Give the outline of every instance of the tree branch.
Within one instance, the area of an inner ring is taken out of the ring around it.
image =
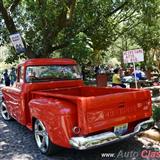
[[[128,1],[127,0],[118,7],[114,9],[114,10],[107,14],[109,18],[110,15],[111,16],[118,11],[124,8],[124,5],[125,7],[128,3]]]
[[[12,13],[18,5],[19,4],[21,0],[14,0],[10,6],[9,5],[8,11]]]
[[[0,0],[0,10],[2,14],[2,16],[5,22],[7,28],[10,33],[12,34],[17,32],[17,30],[12,18],[8,13],[5,7],[4,6],[3,2],[4,1]]]
[[[52,47],[52,51],[56,51],[57,50],[62,49],[68,46],[69,42],[65,42],[61,44],[56,46]]]
[[[70,25],[72,21],[75,10],[75,8],[77,0],[69,0],[68,3],[68,7],[69,9],[67,15],[68,13],[67,17],[68,15],[67,19],[68,18],[67,24]]]
[[[136,15],[133,14],[137,11],[135,10],[133,10],[130,14],[126,13],[125,17],[120,17],[119,21],[117,17],[117,20],[115,19],[113,20],[117,21],[113,26],[112,29],[113,31],[118,25],[119,24],[123,22],[132,18],[132,14],[135,18]]]
[[[111,41],[116,41],[116,40],[127,32],[128,31],[124,30],[121,32],[115,30],[116,33],[117,31],[117,34],[116,34],[114,39]],[[128,30],[130,30],[134,28],[136,28],[134,27],[138,25],[142,22],[140,21],[138,21],[138,22],[132,25],[128,26]],[[116,37],[116,35],[117,35],[117,36]]]

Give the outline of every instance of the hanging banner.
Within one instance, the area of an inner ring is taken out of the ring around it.
[[[143,49],[135,49],[137,50],[133,50],[125,51],[123,53],[123,59],[124,63],[133,63],[140,62],[144,61],[144,54]]]
[[[17,33],[10,35],[10,38],[13,45],[17,53],[21,53],[25,51],[25,48],[21,38],[20,33]]]

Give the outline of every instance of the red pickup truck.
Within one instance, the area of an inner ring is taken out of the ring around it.
[[[3,99],[1,106],[1,114],[5,121],[6,120],[16,119],[21,124],[34,131],[35,140],[39,149],[44,154],[49,155],[57,151],[57,146],[69,148],[73,147],[80,150],[83,150],[122,140],[134,135],[139,132],[147,129],[153,125],[151,103],[151,99],[150,92],[146,90],[115,88],[108,88],[89,86],[85,86],[82,80],[81,73],[76,61],[69,59],[53,59],[49,58],[47,59],[34,59],[28,60],[18,66],[17,73],[17,80],[13,87],[5,87],[2,89]]]

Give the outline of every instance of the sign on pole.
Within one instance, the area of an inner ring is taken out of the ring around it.
[[[143,49],[135,49],[137,50],[133,50],[125,51],[123,53],[123,57],[124,63],[133,63],[140,62],[144,61],[144,56]]]
[[[10,38],[13,45],[16,50],[17,53],[21,53],[25,51],[25,48],[21,38],[20,33],[16,33],[11,35],[10,34]]]
[[[124,51],[123,54],[123,59],[124,63],[133,63],[134,69],[135,83],[136,89],[137,87],[137,82],[136,75],[135,71],[136,71],[135,67],[135,63],[137,62],[141,62],[144,61],[144,56],[143,49],[136,49],[134,50]]]

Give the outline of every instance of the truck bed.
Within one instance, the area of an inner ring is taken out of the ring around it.
[[[43,90],[43,92],[56,94],[60,94],[73,96],[80,97],[85,97],[100,96],[112,94],[122,93],[126,92],[125,93],[129,92],[138,91],[135,89],[131,89],[115,88],[101,88],[90,86],[84,86],[82,87],[77,87],[61,88],[53,89]]]
[[[132,89],[114,88],[101,88],[85,86],[80,87],[66,88],[57,89],[53,89],[40,91],[34,91],[33,93],[35,98],[39,95],[47,97],[52,97],[67,100],[72,102],[76,105],[77,109],[78,125],[81,129],[81,134],[86,135],[102,131],[110,130],[114,130],[114,127],[120,125],[127,124],[127,132],[131,131],[139,121],[150,118],[152,113],[151,108],[151,99],[150,92],[147,90]]]

